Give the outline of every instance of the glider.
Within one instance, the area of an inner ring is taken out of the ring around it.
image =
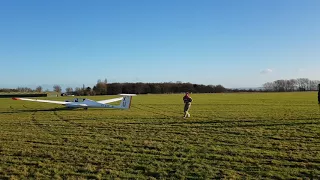
[[[40,102],[49,103],[60,104],[65,106],[69,108],[82,108],[86,109],[91,108],[104,108],[123,109],[130,109],[132,98],[132,96],[136,96],[136,94],[118,94],[124,97],[122,97],[116,98],[98,101],[94,101],[86,98],[76,98],[70,101],[70,100],[63,101],[43,100],[38,99],[18,98],[14,97],[11,99],[16,100],[20,100],[29,101]],[[107,103],[115,102],[117,101],[121,101],[120,105],[113,105]]]

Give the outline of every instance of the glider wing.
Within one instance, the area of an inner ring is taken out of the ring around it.
[[[21,100],[30,101],[39,102],[50,103],[59,104],[63,104],[61,105],[72,103],[70,102],[59,101],[45,100],[34,99],[22,98],[11,98],[14,100]]]
[[[98,101],[96,102],[104,104],[114,102],[119,101],[123,99],[123,97],[119,97],[121,98],[116,98],[104,100]]]

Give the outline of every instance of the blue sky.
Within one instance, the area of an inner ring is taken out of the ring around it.
[[[227,87],[258,87],[267,81],[303,77],[314,79],[320,79],[320,0],[271,0],[267,1],[249,0],[238,1],[234,0],[217,1],[211,0],[192,1],[188,0],[173,0],[151,1],[147,0],[97,1],[68,0],[70,1],[11,0],[0,2],[0,58],[1,65],[0,78],[0,88],[6,87],[29,86],[43,85],[50,88],[55,84],[66,86],[94,85],[98,79],[107,79],[111,82],[158,82],[179,81],[206,84],[221,84]]]

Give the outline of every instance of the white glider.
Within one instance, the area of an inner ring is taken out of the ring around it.
[[[122,97],[116,98],[98,101],[94,101],[86,98],[76,98],[70,101],[69,100],[63,101],[43,100],[38,99],[18,98],[14,97],[13,100],[21,100],[39,102],[50,103],[59,104],[63,105],[69,108],[82,108],[86,109],[91,108],[104,108],[123,109],[130,109],[131,104],[132,100],[132,96],[136,96],[136,94],[118,94],[124,97]],[[121,99],[121,101],[120,105],[113,105],[107,104],[113,102],[120,101]]]

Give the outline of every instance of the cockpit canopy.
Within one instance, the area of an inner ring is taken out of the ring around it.
[[[82,102],[86,100],[85,98],[76,98],[72,100],[67,100],[64,102]]]

